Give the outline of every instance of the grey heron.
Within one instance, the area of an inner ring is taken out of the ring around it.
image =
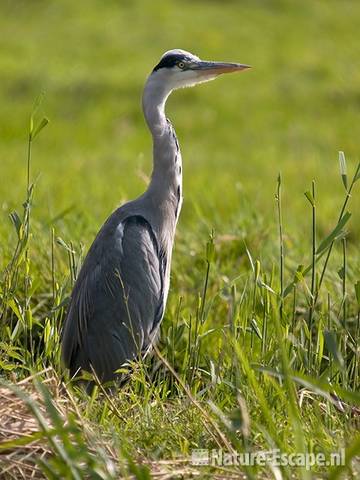
[[[224,73],[242,71],[250,67],[245,64],[202,61],[196,56],[182,49],[166,51],[147,79],[142,96],[143,113],[153,139],[153,169],[150,183],[146,191],[138,198],[125,204],[112,213],[102,226],[88,252],[74,286],[62,334],[62,361],[74,377],[80,371],[94,371],[102,383],[120,378],[117,371],[126,363],[146,355],[156,338],[164,313],[169,289],[171,260],[175,231],[182,204],[182,164],[180,150],[174,128],[165,115],[165,102],[173,90],[183,87],[188,87],[211,80]]]

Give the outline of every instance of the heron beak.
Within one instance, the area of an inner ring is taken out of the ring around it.
[[[219,75],[224,73],[228,73],[242,71],[251,68],[251,66],[244,64],[235,63],[215,62],[200,61],[192,67],[192,69],[198,71],[200,75],[205,75],[203,76],[212,75]]]

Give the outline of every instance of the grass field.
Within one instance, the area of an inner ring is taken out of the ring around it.
[[[292,478],[356,478],[360,473],[360,437],[358,433],[360,408],[360,271],[359,248],[360,223],[359,140],[360,81],[359,2],[268,0],[184,1],[6,0],[0,1],[0,267],[2,272],[0,288],[0,470],[4,478],[30,478],[30,474],[52,478],[189,478]],[[111,398],[99,388],[90,399],[67,381],[59,360],[59,337],[72,285],[81,261],[103,221],[119,204],[142,193],[151,172],[151,139],[143,120],[140,101],[144,81],[164,50],[181,47],[207,59],[249,63],[255,68],[241,75],[231,75],[192,89],[178,91],[168,100],[167,113],[177,130],[184,163],[184,200],[173,257],[171,289],[157,353],[143,365],[137,366],[129,384]],[[301,452],[330,454],[345,449],[345,466],[320,466],[210,467],[190,465],[191,450],[200,448],[253,453],[275,449],[288,454]],[[26,203],[29,120],[36,97],[45,92],[35,116],[35,126],[46,116],[51,121],[32,142],[30,180],[35,183],[32,199]],[[338,151],[345,151],[347,172],[339,170]]]

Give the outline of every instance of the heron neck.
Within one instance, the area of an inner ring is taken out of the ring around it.
[[[144,115],[147,124],[154,138],[162,137],[166,131],[167,121],[166,123],[165,108],[165,104],[167,99],[171,92],[162,82],[150,75],[147,81],[144,89],[142,102]]]
[[[148,192],[163,209],[167,211],[174,218],[176,223],[180,210],[182,198],[182,171],[181,156],[179,146],[175,132],[169,120],[167,120],[165,113],[165,103],[171,91],[158,80],[154,79],[150,76],[145,86],[143,97],[143,109],[145,118],[153,138],[153,170]]]

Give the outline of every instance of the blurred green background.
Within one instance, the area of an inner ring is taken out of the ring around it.
[[[268,236],[276,233],[275,194],[277,173],[282,172],[284,184],[284,217],[287,230],[299,249],[310,241],[309,205],[303,194],[314,177],[317,182],[320,235],[335,225],[344,192],[338,172],[337,150],[345,150],[349,168],[354,168],[359,155],[360,65],[360,42],[356,41],[360,23],[360,1],[312,1],[249,1],[77,0],[0,0],[0,174],[0,237],[3,256],[16,237],[7,214],[20,206],[25,196],[26,174],[26,141],[29,117],[35,97],[44,90],[43,110],[51,122],[38,138],[33,150],[32,179],[38,176],[33,217],[48,238],[49,227],[54,223],[57,234],[88,245],[105,218],[118,204],[141,193],[147,184],[144,178],[151,173],[151,139],[142,117],[141,96],[145,79],[164,51],[174,48],[186,49],[205,59],[243,62],[254,65],[252,70],[240,75],[230,75],[192,89],[178,91],[169,99],[167,113],[177,130],[184,161],[184,203],[178,235],[191,231],[194,235],[214,227],[219,235]],[[360,212],[352,202],[351,232],[360,233]]]

